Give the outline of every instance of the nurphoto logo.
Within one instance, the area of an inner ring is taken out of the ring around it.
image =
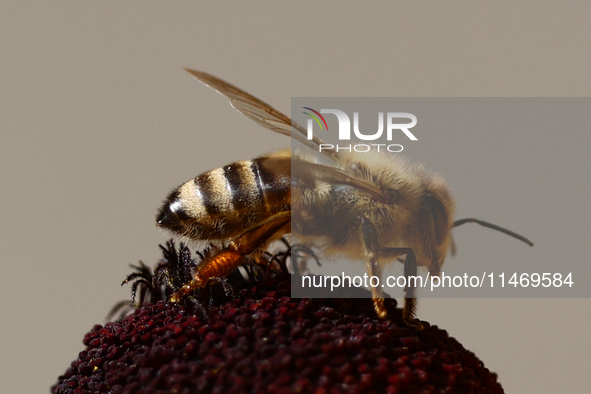
[[[335,109],[323,109],[317,111],[309,107],[301,107],[311,112],[302,112],[310,117],[307,122],[307,139],[312,141],[314,133],[314,122],[321,128],[319,129],[328,131],[328,125],[326,120],[322,114],[334,114],[338,122],[338,137],[339,141],[351,141],[351,121],[349,116],[343,111]],[[410,129],[417,125],[417,117],[411,113],[401,112],[387,112],[385,117],[386,119],[386,141],[391,142],[395,131],[402,131],[411,141],[416,141],[417,139]],[[326,150],[365,152],[376,150],[379,152],[381,148],[394,153],[403,151],[403,146],[399,144],[373,143],[371,144],[325,144],[319,144],[319,152]],[[384,112],[378,112],[378,131],[372,134],[365,134],[360,131],[359,126],[359,112],[353,112],[353,132],[357,140],[366,141],[376,141],[382,137],[384,130]],[[402,123],[398,123],[402,119],[410,120],[410,122]]]

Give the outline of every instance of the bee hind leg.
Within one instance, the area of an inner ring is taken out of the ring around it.
[[[193,280],[183,286],[169,298],[171,302],[178,302],[192,291],[196,289],[205,287],[213,279],[224,278],[242,263],[247,256],[262,246],[270,239],[283,229],[290,223],[291,218],[290,211],[279,213],[264,221],[250,228],[235,238],[224,248],[200,263],[194,275]]]

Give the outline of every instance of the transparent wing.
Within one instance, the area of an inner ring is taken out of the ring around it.
[[[318,145],[325,143],[315,135],[311,141],[307,139],[307,132],[302,126],[292,121],[289,117],[278,111],[266,103],[235,86],[213,75],[201,71],[185,68],[189,73],[202,83],[230,99],[230,104],[237,110],[260,125],[277,133],[292,137],[313,150],[317,152]],[[305,182],[318,181],[333,184],[340,184],[352,186],[369,194],[376,199],[383,202],[388,202],[389,197],[380,189],[372,183],[358,178],[339,168],[320,164],[287,156],[289,157],[270,157],[265,160],[265,165],[276,172],[292,175],[292,169],[296,169],[295,177]],[[336,161],[338,153],[329,151],[322,152],[332,159]]]
[[[210,74],[197,70],[185,68],[185,70],[195,77],[198,81],[222,94],[230,99],[230,104],[237,110],[260,125],[277,133],[292,137],[308,147],[316,151],[319,145],[325,143],[314,135],[313,140],[308,140],[306,130],[300,125],[292,121],[289,117],[278,111],[266,103],[235,86],[225,81]],[[325,152],[325,154],[334,159],[334,153]]]

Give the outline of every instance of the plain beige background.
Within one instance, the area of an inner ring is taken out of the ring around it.
[[[537,2],[433,2],[352,4],[341,2],[228,2],[208,4],[146,2],[104,3],[50,2],[3,2],[0,6],[0,151],[2,194],[0,302],[0,388],[5,393],[46,392],[82,349],[82,335],[103,318],[114,303],[129,296],[129,289],[118,285],[129,272],[128,264],[141,260],[152,265],[159,257],[157,245],[168,238],[153,226],[156,209],[171,188],[203,171],[289,145],[287,138],[264,131],[233,110],[223,98],[195,82],[181,67],[192,67],[215,73],[288,112],[291,96],[590,96],[591,5],[565,2],[542,6]],[[590,259],[584,251],[589,233],[589,130],[580,130],[567,135],[541,136],[532,131],[522,131],[517,142],[483,139],[489,148],[474,154],[470,145],[419,159],[444,175],[454,189],[458,204],[458,217],[473,215],[490,219],[526,234],[537,243],[533,250],[485,231],[455,231],[460,254],[446,265],[478,258],[510,258],[517,261],[555,260],[558,267],[569,267],[569,261]],[[494,370],[508,393],[587,392],[590,384],[591,302],[587,299],[525,299],[423,300],[418,316],[446,329]],[[459,171],[451,171],[460,159],[466,163]]]

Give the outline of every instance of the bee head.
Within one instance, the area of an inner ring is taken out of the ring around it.
[[[426,180],[425,190],[426,192],[423,196],[422,220],[423,226],[423,239],[427,240],[428,249],[431,251],[430,257],[429,270],[433,275],[438,275],[440,271],[449,248],[453,249],[453,242],[451,232],[455,210],[455,204],[449,188],[443,179],[435,175],[430,175]]]

